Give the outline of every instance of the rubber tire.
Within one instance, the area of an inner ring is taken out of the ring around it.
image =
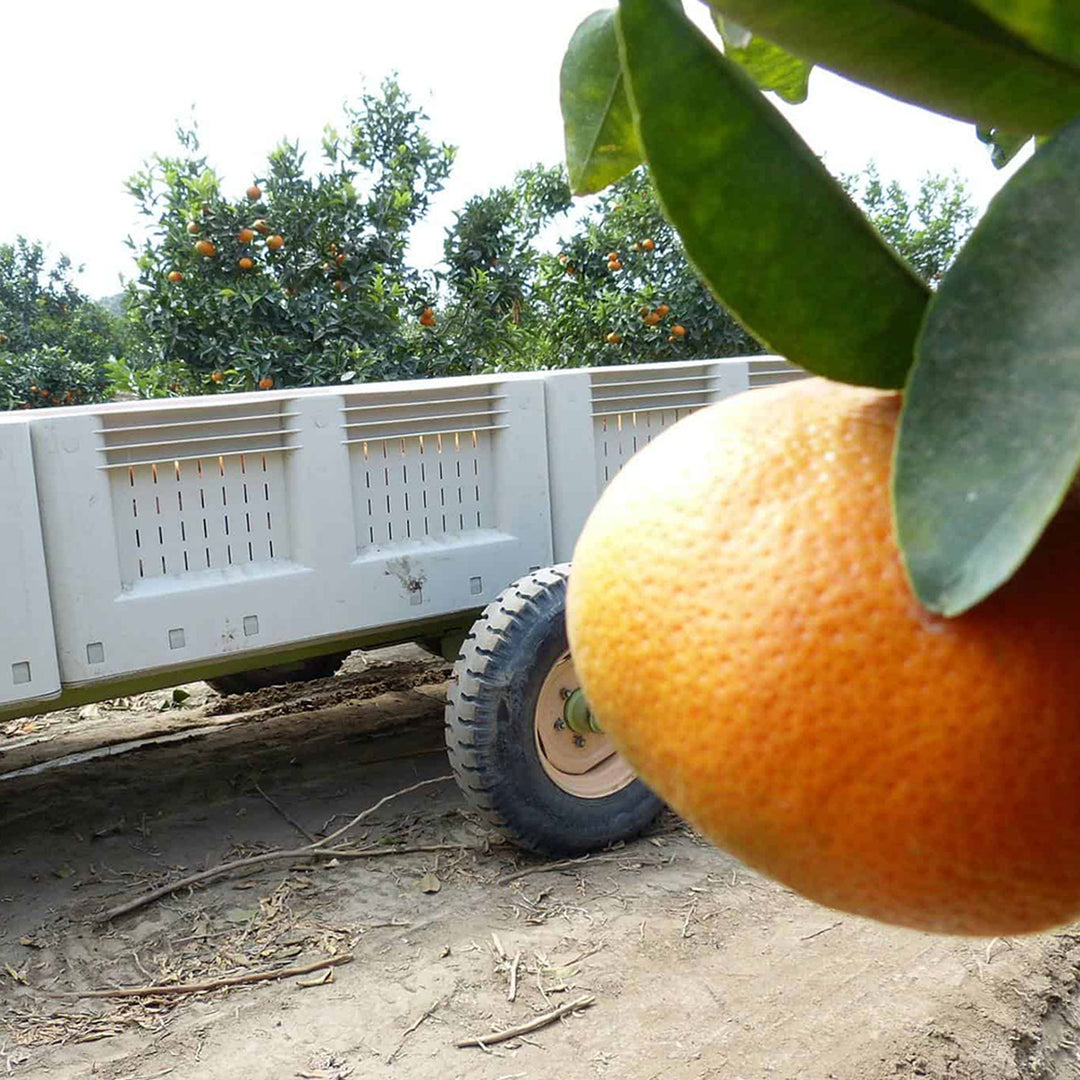
[[[303,682],[329,677],[335,674],[350,654],[345,652],[329,654],[285,664],[269,666],[221,676],[205,680],[212,689],[225,696],[248,693],[272,686]]]
[[[558,786],[542,769],[534,731],[534,715],[538,696],[548,672],[568,648],[564,615],[569,567],[565,564],[531,573],[513,584],[485,609],[466,638],[453,673],[446,711],[446,738],[451,766],[467,801],[496,828],[523,847],[546,855],[569,856],[587,853],[636,836],[654,820],[664,804],[638,779],[609,796],[592,799],[575,797]]]

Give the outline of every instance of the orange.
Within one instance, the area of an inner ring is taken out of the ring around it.
[[[265,234],[269,231],[269,226],[264,219],[258,219],[253,223],[252,228],[260,233]]]
[[[6,344],[8,338],[5,332],[0,332],[0,345]]]
[[[670,311],[670,306],[666,303],[661,303],[656,309],[656,313],[662,318],[666,317]]]
[[[284,238],[280,235],[275,234],[268,237],[266,243],[268,248],[275,251],[280,249],[284,243]]]
[[[641,242],[641,248],[646,251],[652,251],[655,247],[655,243],[653,239],[647,238]]]
[[[661,316],[657,310],[645,315],[643,321],[650,326],[655,326],[660,322]]]
[[[257,185],[253,184],[246,189],[246,196],[251,201],[258,201],[262,195],[261,189]]]
[[[893,535],[888,483],[900,397],[814,379],[739,395],[681,421],[634,456],[601,496],[576,546],[568,602],[568,628],[578,674],[601,725],[654,789],[720,846],[813,900],[844,911],[929,931],[1003,936],[1050,927],[1080,916],[1080,661],[1080,493],[1071,495],[1015,578],[969,612],[947,621],[920,607],[907,582]]]
[[[187,229],[187,233],[194,235],[199,233],[200,227],[198,223],[194,221],[188,222]]]
[[[436,321],[434,309],[431,307],[425,307],[420,315],[419,320],[420,324],[427,327],[431,327],[434,326]]]
[[[183,280],[183,273],[177,270],[173,270],[168,273],[167,277],[169,282],[176,284]]]
[[[617,344],[622,342],[623,338],[619,333],[612,331],[605,336],[605,341],[609,344]]]
[[[268,390],[272,388],[274,384],[273,378],[269,376],[264,376],[259,380],[258,387],[263,390]]]
[[[622,269],[622,263],[617,259],[613,260],[609,260],[607,264],[610,271],[614,272]]]
[[[240,230],[237,236],[238,242],[242,244],[249,244],[254,238],[255,234],[253,228],[245,227]]]
[[[337,279],[335,282],[335,287],[340,293],[344,293],[347,289],[348,285],[345,281],[341,279]]]
[[[216,248],[214,244],[207,240],[200,240],[195,245],[196,252],[201,256],[209,258],[216,254]]]
[[[608,262],[619,261],[619,253],[616,251],[612,251],[607,254],[606,258]]]
[[[223,382],[224,378],[224,374],[219,371],[215,371],[210,375],[211,380],[215,383],[219,383]]]
[[[249,257],[243,256],[238,261],[238,268],[243,271],[248,271],[252,269],[254,265],[253,260]]]
[[[677,324],[671,327],[671,334],[677,338],[683,338],[686,334],[686,328],[679,324]]]

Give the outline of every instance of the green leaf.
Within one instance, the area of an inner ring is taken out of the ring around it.
[[[1020,37],[1042,51],[1074,64],[1080,63],[1080,9],[1074,0],[974,0],[975,4]]]
[[[755,35],[734,21],[714,12],[714,21],[724,41],[725,56],[742,66],[762,90],[775,92],[784,100],[792,104],[802,104],[807,98],[809,76],[813,65],[796,57],[765,39]]]
[[[1031,135],[1017,135],[1005,133],[994,129],[976,128],[976,134],[980,141],[989,146],[992,164],[999,169],[1004,168],[1031,139]]]
[[[759,92],[741,68],[725,59],[681,13],[663,0],[621,0],[619,21],[620,41],[635,117],[655,185],[666,214],[681,234],[687,253],[712,291],[731,312],[769,346],[809,370],[843,381],[887,387],[903,386],[929,294],[922,282],[886,245],[777,110]]]
[[[616,37],[614,11],[598,11],[583,21],[574,34],[562,63],[560,82],[560,97],[563,116],[568,176],[573,194],[582,195],[597,192],[627,174],[641,163],[642,155],[627,97]]]
[[[898,535],[911,583],[924,606],[951,616],[964,612],[994,591],[1018,569],[1061,503],[1080,462],[1080,276],[1080,123],[1074,123],[1035,154],[997,195],[942,284],[930,307],[905,398],[892,483]]]
[[[1053,133],[1080,111],[1080,68],[1039,51],[968,0],[708,0],[713,8],[794,54],[898,98],[988,128],[1017,133]]]

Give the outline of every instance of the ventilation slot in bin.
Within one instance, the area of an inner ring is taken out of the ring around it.
[[[653,371],[647,375],[631,367],[615,371],[596,372],[591,375],[592,410],[597,459],[596,463],[598,489],[603,489],[633,453],[649,443],[655,435],[691,413],[711,403],[714,397],[714,381],[706,363],[697,372],[683,364],[668,373]]]
[[[749,364],[748,377],[750,389],[760,388],[810,377],[810,373],[801,368],[778,357],[770,357],[761,359],[750,359]]]
[[[298,446],[288,440],[298,432],[287,425],[293,414],[258,403],[245,408],[231,403],[228,412],[208,406],[157,413],[151,411],[104,414],[100,467],[109,471],[123,586],[130,589],[145,580],[288,558],[284,465],[284,454]]]
[[[413,386],[406,390],[375,393],[361,391],[346,398],[344,424],[350,455],[358,548],[380,547],[494,528],[493,441],[505,426],[504,397],[484,385],[454,389],[443,387],[426,391]]]

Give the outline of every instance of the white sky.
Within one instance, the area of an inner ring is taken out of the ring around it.
[[[236,195],[264,165],[267,152],[284,136],[316,149],[324,123],[339,121],[342,105],[396,70],[401,84],[432,117],[431,134],[460,148],[454,175],[414,239],[414,263],[432,266],[440,257],[443,231],[468,196],[509,181],[518,168],[563,157],[557,78],[563,50],[580,19],[612,0],[546,0],[543,4],[498,0],[323,0],[311,3],[139,0],[58,0],[38,4],[7,1],[0,25],[0,243],[21,233],[86,266],[79,286],[94,297],[115,293],[133,265],[123,238],[141,225],[123,181],[155,152],[173,154],[175,121],[197,116],[204,151]],[[1003,182],[970,127],[941,119],[816,71],[808,104],[785,112],[833,171],[855,171],[875,157],[882,176],[913,186],[924,172],[958,170],[981,208]],[[701,4],[688,0],[692,14],[705,13]]]

